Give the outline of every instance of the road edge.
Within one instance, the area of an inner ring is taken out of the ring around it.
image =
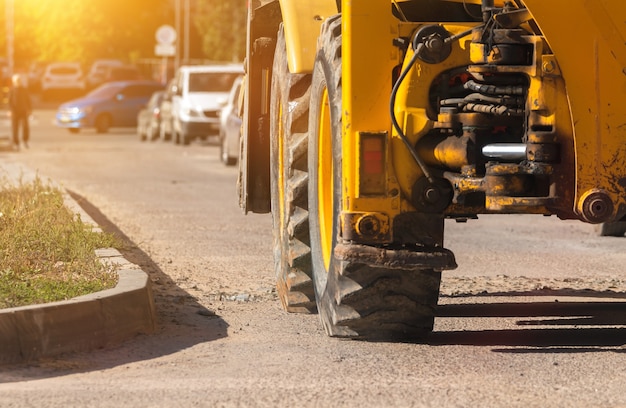
[[[89,351],[117,344],[141,334],[149,334],[156,331],[156,309],[148,275],[136,265],[126,260],[120,252],[113,248],[104,248],[95,251],[101,262],[113,264],[117,267],[118,284],[113,288],[63,301],[4,309],[0,310],[0,364],[29,362],[43,357],[50,357],[70,352]],[[91,226],[95,230],[100,230],[99,226],[69,194],[61,187],[64,194],[65,205],[72,212],[78,214],[83,222]],[[22,166],[7,169],[9,163],[3,163],[0,168],[13,175],[13,180],[21,179],[25,172],[31,173]]]

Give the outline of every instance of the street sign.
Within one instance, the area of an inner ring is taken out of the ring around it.
[[[162,25],[156,30],[155,37],[157,41],[157,45],[155,47],[155,55],[165,57],[170,57],[176,55],[176,51],[175,42],[177,38],[177,34],[175,29],[168,25]]]
[[[174,44],[177,38],[177,32],[172,26],[168,25],[162,25],[156,30],[155,37],[158,44]]]
[[[166,57],[170,56],[174,56],[176,51],[174,45],[170,44],[157,44],[155,47],[155,55],[160,56]]]

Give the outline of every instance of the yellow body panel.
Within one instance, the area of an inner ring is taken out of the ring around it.
[[[289,70],[293,73],[307,73],[312,71],[316,53],[317,39],[319,35],[321,23],[327,18],[337,13],[337,8],[335,0],[312,0],[308,1],[296,0],[280,0],[280,5],[283,19]]]
[[[342,99],[343,155],[342,159],[343,189],[343,211],[356,212],[374,210],[379,212],[388,213],[399,211],[399,198],[390,201],[387,197],[359,197],[359,161],[360,143],[359,132],[390,132],[389,111],[389,97],[392,85],[392,70],[398,59],[398,51],[392,44],[393,37],[398,35],[398,22],[390,15],[390,2],[385,0],[354,2],[344,1],[342,5]],[[394,188],[394,180],[389,180],[389,190]]]
[[[433,127],[433,121],[428,118],[436,119],[436,115],[421,108],[429,105],[428,100],[431,83],[440,73],[451,68],[468,64],[470,60],[469,37],[453,44],[453,53],[440,64],[429,64],[419,61],[415,65],[409,72],[407,77],[399,88],[395,106],[396,118],[402,126],[406,135],[413,145]],[[410,196],[411,189],[416,180],[423,175],[410,153],[395,131],[392,138],[392,155],[391,160],[395,169],[400,186],[405,195]],[[455,34],[467,30],[472,25],[445,25],[446,30]],[[410,49],[404,63],[407,63],[411,58],[413,53]]]
[[[343,191],[343,223],[349,223],[350,217],[346,214],[365,213],[377,217],[381,229],[387,229],[395,216],[407,211],[415,211],[409,200],[413,184],[422,174],[406,147],[392,131],[389,108],[392,85],[392,73],[400,57],[398,48],[393,45],[393,39],[402,36],[410,36],[418,24],[401,22],[391,15],[389,0],[378,0],[365,2],[344,1],[342,5],[342,101],[343,153],[342,157]],[[431,80],[444,70],[469,63],[469,40],[454,44],[455,52],[441,64],[429,64],[417,63],[399,90],[395,106],[399,121],[413,142],[433,127],[423,109],[408,108],[411,106],[427,106],[428,93]],[[386,151],[387,175],[387,193],[380,196],[365,196],[359,191],[360,181],[360,132],[387,132],[389,147]],[[449,31],[455,33],[467,30],[471,25],[445,25]],[[410,54],[404,60],[410,60]]]
[[[558,147],[560,156],[549,171],[553,189],[545,200],[522,200],[488,199],[485,208],[470,208],[468,212],[528,212],[555,213],[566,218],[582,218],[584,200],[596,193],[604,194],[612,205],[610,217],[596,220],[612,220],[626,215],[626,69],[626,25],[622,19],[626,14],[626,0],[569,0],[566,8],[544,0],[523,0],[539,29],[531,22],[520,21],[522,34],[533,53],[531,61],[518,65],[493,63],[484,51],[487,43],[470,35],[453,41],[450,55],[433,64],[418,59],[399,88],[394,108],[395,115],[410,144],[415,145],[423,137],[433,137],[440,125],[436,112],[427,112],[433,107],[430,86],[441,73],[455,67],[485,67],[500,75],[524,75],[528,79],[525,122],[530,144]],[[439,25],[453,35],[463,32],[480,22],[452,23],[442,11],[441,20],[429,23],[401,21],[392,14],[393,3],[388,0],[351,1],[343,0],[341,4],[342,22],[342,209],[345,214],[380,214],[381,229],[387,228],[397,214],[415,210],[411,195],[416,183],[424,174],[391,125],[389,107],[394,71],[402,60],[405,64],[411,59],[412,47],[402,48],[394,40],[411,38],[422,24]],[[333,0],[278,0],[285,33],[289,70],[293,73],[309,73],[313,68],[320,26],[323,21],[337,12],[337,2]],[[373,134],[387,136],[383,153],[386,172],[379,190],[368,194],[361,192],[361,137]],[[434,152],[439,163],[463,163],[464,156],[456,157],[462,151],[439,149]],[[533,127],[553,130],[555,140],[533,140]],[[441,0],[445,2],[479,5],[482,0]],[[464,208],[458,206],[447,210],[448,214],[465,214]],[[359,221],[345,215],[346,225]],[[501,7],[505,1],[495,0],[495,7]],[[451,170],[458,171],[460,166],[451,165]]]
[[[576,157],[576,210],[580,213],[582,200],[592,192],[599,188],[609,195],[614,204],[614,215],[623,216],[626,209],[626,111],[626,27],[624,20],[626,13],[626,2],[622,0],[568,0],[566,7],[555,7],[554,3],[543,0],[524,0],[546,38],[555,56],[566,84],[573,122]]]

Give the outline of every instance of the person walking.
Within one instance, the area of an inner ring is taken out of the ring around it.
[[[32,111],[31,100],[28,91],[24,85],[21,75],[17,74],[12,76],[12,86],[9,92],[9,105],[11,113],[12,132],[13,144],[15,150],[19,150],[20,145],[19,134],[21,128],[24,147],[28,148],[29,136],[30,136],[29,119]]]

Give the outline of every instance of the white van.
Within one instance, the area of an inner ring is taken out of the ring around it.
[[[227,65],[180,66],[174,79],[172,102],[172,128],[174,143],[188,144],[195,138],[205,139],[209,136],[219,134],[220,122],[219,115],[224,103],[227,99],[234,80],[244,72],[241,64]]]

